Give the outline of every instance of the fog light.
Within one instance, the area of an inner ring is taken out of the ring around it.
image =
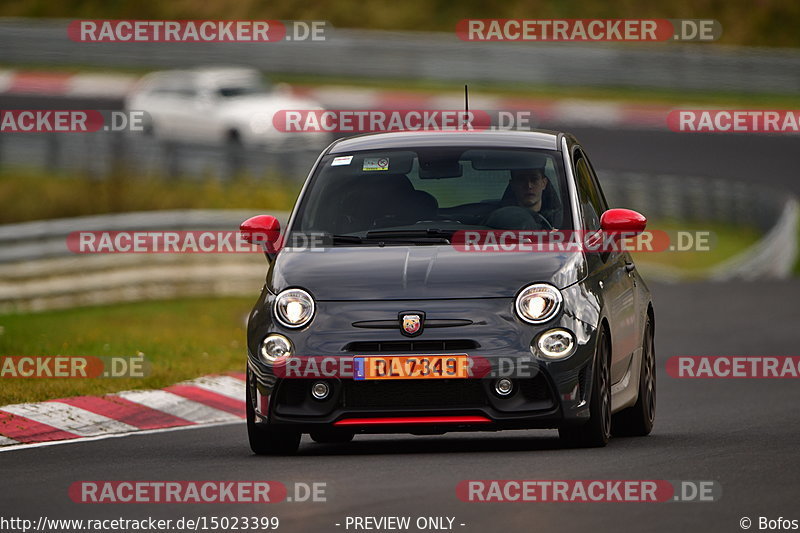
[[[541,354],[550,359],[560,359],[570,355],[574,346],[575,339],[573,335],[570,331],[563,329],[553,329],[546,332],[539,337],[537,344]]]
[[[330,392],[330,387],[326,382],[322,381],[318,381],[313,384],[311,389],[311,393],[314,398],[318,400],[323,400],[327,398]]]
[[[495,385],[495,389],[496,393],[500,396],[507,396],[511,394],[513,390],[513,382],[507,378],[503,378],[496,381]]]
[[[293,347],[291,341],[287,338],[278,334],[269,334],[262,342],[260,352],[261,357],[264,362],[274,365],[279,364],[289,358],[293,353]]]

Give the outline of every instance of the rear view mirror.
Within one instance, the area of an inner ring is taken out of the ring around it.
[[[438,158],[424,159],[420,156],[419,163],[419,175],[420,179],[441,179],[462,177],[463,170],[458,158]]]
[[[540,168],[545,168],[550,158],[545,155],[531,151],[493,150],[469,150],[463,153],[462,159],[470,162],[475,170],[487,171],[498,170],[507,170]]]
[[[640,234],[645,230],[647,220],[643,215],[635,211],[627,209],[609,209],[602,214],[600,222],[602,231],[617,234],[624,234],[627,236],[632,236]]]

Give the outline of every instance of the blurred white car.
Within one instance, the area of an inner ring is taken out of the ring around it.
[[[286,85],[269,86],[259,71],[247,68],[202,68],[204,69],[162,71],[151,73],[143,77],[126,98],[126,110],[146,111],[144,130],[160,139],[209,144],[231,143],[246,146],[280,146],[299,141],[325,142],[320,133],[285,133],[273,128],[273,115],[280,110],[293,109],[322,110],[320,104],[314,101],[294,96]]]

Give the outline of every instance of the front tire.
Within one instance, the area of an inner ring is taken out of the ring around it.
[[[616,414],[612,419],[612,431],[615,436],[647,436],[652,430],[655,416],[656,402],[656,372],[653,327],[651,320],[648,316],[644,334],[638,397],[636,404]]]
[[[258,455],[291,455],[297,452],[301,438],[301,433],[290,429],[278,427],[270,427],[269,425],[256,423],[255,410],[253,406],[251,390],[252,377],[248,368],[246,391],[246,413],[248,437],[251,450]]]
[[[577,427],[559,427],[559,435],[563,444],[567,447],[574,448],[603,447],[607,445],[611,435],[611,395],[609,362],[610,348],[605,328],[600,328],[598,335],[594,361],[593,377],[590,401],[590,419],[584,424]]]

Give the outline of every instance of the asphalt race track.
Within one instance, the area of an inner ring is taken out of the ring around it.
[[[255,457],[248,449],[244,424],[152,434],[0,452],[0,490],[3,495],[3,516],[66,518],[119,518],[223,516],[278,516],[281,522],[279,531],[312,532],[345,531],[346,516],[455,516],[455,531],[678,531],[741,531],[740,518],[749,517],[757,531],[759,517],[800,519],[797,497],[800,479],[798,379],[679,380],[665,375],[665,361],[673,355],[798,355],[800,314],[800,280],[745,283],[652,285],[656,308],[656,339],[659,377],[656,427],[648,438],[614,439],[606,449],[561,450],[555,431],[454,434],[439,436],[361,436],[349,445],[318,445],[305,438],[297,457]],[[657,172],[741,179],[798,193],[795,136],[730,136],[621,131],[577,127],[572,131],[582,140],[598,169]],[[619,503],[465,503],[456,498],[456,483],[471,479],[625,479],[712,480],[721,484],[722,498],[717,502]],[[81,480],[276,480],[285,484],[326,482],[327,502],[260,505],[75,504],[66,493],[72,483]]]
[[[800,196],[800,164],[791,154],[796,152],[800,138],[796,135],[771,135],[692,133],[680,133],[656,130],[629,130],[581,127],[566,127],[584,144],[596,169],[698,176],[737,180],[790,192]]]

